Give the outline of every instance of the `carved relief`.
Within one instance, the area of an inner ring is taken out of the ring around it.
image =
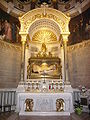
[[[31,27],[29,24],[29,31],[28,29],[30,39],[32,40],[33,35],[37,33],[38,32],[39,33],[39,31],[43,31],[41,32],[44,33],[43,30],[47,30],[53,32],[53,35],[54,33],[57,38],[57,42],[59,39],[59,38],[61,31],[58,24],[55,23],[55,21],[48,19],[43,19],[45,18],[41,19],[40,19],[31,24]],[[42,40],[40,37],[39,40]],[[38,35],[42,36],[41,35],[41,34]],[[49,33],[50,33],[50,32],[49,31]],[[48,39],[47,38],[47,40],[48,40]]]
[[[34,110],[33,109],[34,104],[33,99],[27,99],[25,100],[26,106],[25,112],[26,110],[26,112],[30,112]]]
[[[90,41],[84,41],[84,42],[76,44],[76,45],[69,46],[67,50],[70,52],[72,52],[72,50],[81,49],[79,48],[89,47],[90,45]]]
[[[42,17],[44,19],[48,19],[48,18],[54,21],[59,25],[61,32],[65,32],[68,31],[69,33],[68,23],[69,25],[70,18],[66,16],[66,15],[59,11],[53,10],[55,9],[46,8],[46,15],[43,15],[43,8],[39,8],[41,9],[36,9],[31,12],[31,11],[27,13],[20,18],[20,21],[23,21],[24,31],[28,32],[28,28],[29,29],[31,24],[37,20],[40,20],[40,18],[42,22]]]
[[[64,111],[64,100],[60,98],[61,99],[57,99],[56,102],[56,110],[57,112],[61,112]]]
[[[66,24],[66,23],[61,20],[59,20],[61,19],[56,16],[52,14],[49,14],[45,17],[43,18],[48,18],[49,18],[57,22],[60,26],[63,32],[67,30],[65,29],[67,25]],[[25,20],[24,27],[25,32],[33,21],[34,22],[37,18],[38,19],[42,18],[44,17],[42,15],[38,14],[39,15],[35,15],[30,18],[29,21],[26,22]]]
[[[42,30],[38,30],[34,35],[33,34],[32,41],[41,43],[46,42],[44,43],[49,43],[56,42],[57,41],[57,37],[56,36],[51,30],[45,29],[40,29]]]

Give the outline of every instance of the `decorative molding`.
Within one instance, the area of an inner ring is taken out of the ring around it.
[[[30,4],[31,0],[22,0],[24,1],[20,0],[16,0],[19,2],[24,5],[25,4]]]
[[[57,37],[56,36],[52,31],[48,29],[43,29],[42,27],[42,29],[37,31],[33,36],[32,38],[32,42],[35,41],[36,42],[43,43],[46,42],[44,43],[49,43],[56,42],[57,41]]]
[[[55,21],[56,23],[59,27],[61,31],[61,33],[65,32],[69,32],[69,27],[68,26],[70,19],[71,18],[67,16],[61,12],[57,10],[50,8],[46,8],[46,14],[44,17],[43,12],[43,8],[39,8],[35,9],[26,13],[26,14],[19,18],[19,19],[21,23],[21,33],[24,29],[24,32],[28,32],[29,29],[32,24],[33,23],[37,20],[48,19]]]
[[[53,32],[57,37],[57,40],[59,40],[59,37],[61,32],[59,27],[54,21],[47,19],[40,19],[42,20],[38,20],[33,23],[30,27],[28,33],[29,31],[29,36],[31,41],[33,36],[38,30],[41,30],[42,28],[47,29],[47,28]]]
[[[17,50],[21,51],[21,46],[20,45],[16,45],[11,43],[6,42],[0,39],[0,44],[2,47],[6,47],[12,49],[12,48]]]
[[[72,52],[70,51],[78,49],[89,46],[90,48],[90,40],[86,40],[88,41],[84,41],[80,43],[74,44],[76,45],[69,46],[67,47],[69,52]]]
[[[20,34],[22,38],[28,34],[29,34],[30,39],[32,42],[33,38],[33,35],[35,39],[36,38],[34,41],[36,41],[37,38],[37,35],[35,38],[34,34],[35,35],[36,32],[37,34],[40,29],[42,32],[43,28],[45,31],[45,29],[51,32],[47,32],[49,33],[53,33],[53,39],[52,39],[53,42],[61,40],[60,38],[60,34],[62,35],[64,39],[62,40],[68,40],[66,39],[69,34],[70,34],[69,29],[69,25],[70,17],[67,16],[61,12],[57,10],[50,8],[45,8],[45,11],[44,8],[39,8],[35,9],[31,11],[28,12],[21,17],[19,18],[21,26],[21,28],[19,34]],[[47,34],[45,38],[49,36],[50,39],[51,39],[50,35]],[[24,39],[26,38],[22,39],[22,41],[27,41]],[[42,40],[40,36],[39,39],[41,39],[41,42]],[[38,41],[39,43],[40,41],[40,40]],[[45,16],[44,14],[45,12]],[[48,40],[50,41],[52,40],[50,40]],[[46,32],[45,33],[46,35]]]
[[[0,87],[0,91],[16,91],[18,89],[16,88],[5,88],[1,89]]]

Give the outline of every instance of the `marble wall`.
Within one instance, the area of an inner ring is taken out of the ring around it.
[[[0,41],[0,88],[13,88],[17,87],[18,83],[20,79],[20,75],[21,59],[21,50],[20,46],[18,46],[5,42],[1,40]]]
[[[80,85],[85,86],[89,88],[90,88],[90,40],[80,43],[76,44],[77,45],[73,45],[69,47],[68,48],[68,61],[69,73],[69,77],[73,88],[74,87],[78,87]]]
[[[90,88],[90,40],[86,41],[84,41],[84,42],[73,45],[72,46],[68,46],[68,60],[69,74],[69,78],[71,82],[72,87],[75,87],[73,88],[80,86],[78,85],[83,85],[89,88]],[[17,87],[18,83],[20,79],[20,75],[21,61],[21,48],[22,47],[18,46],[5,42],[1,40],[0,41],[0,88],[13,88]]]

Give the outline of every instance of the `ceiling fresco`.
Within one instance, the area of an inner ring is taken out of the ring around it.
[[[13,13],[11,12],[15,13],[15,15],[20,16],[31,10],[36,8],[40,8],[43,3],[46,3],[48,7],[50,7],[56,9],[65,13],[65,14],[69,14],[71,16],[69,17],[74,17],[78,15],[79,14],[80,14],[90,7],[90,0],[0,0],[0,4],[1,4],[3,10],[5,10],[4,8],[5,6],[8,13]]]

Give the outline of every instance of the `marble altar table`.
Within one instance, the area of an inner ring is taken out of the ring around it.
[[[17,95],[17,105],[16,109],[17,107],[17,112],[19,112],[19,115],[55,115],[53,116],[58,115],[71,115],[69,114],[73,112],[73,104],[72,93],[62,92],[64,93],[38,93],[22,92],[18,92]],[[25,104],[25,100],[28,99],[33,99],[34,104],[33,109],[33,111],[31,112],[26,112],[25,109],[26,105]],[[59,99],[60,99],[60,98],[64,100],[64,111],[60,112],[57,112],[56,109],[56,100]]]

